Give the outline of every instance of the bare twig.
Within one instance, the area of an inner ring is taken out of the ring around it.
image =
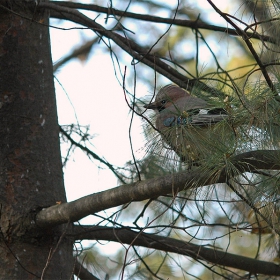
[[[250,41],[251,37],[243,30],[236,24],[230,19],[231,15],[222,12],[211,0],[207,0],[208,2],[218,14],[222,16],[226,21],[234,27],[238,35],[243,39],[253,56],[255,60],[259,66],[262,73],[267,83],[271,90],[274,94],[277,94],[273,83],[270,78],[268,73],[266,69],[267,66],[263,63],[262,62],[259,56]],[[244,22],[241,23],[245,24]]]
[[[122,183],[125,183],[121,175],[118,174],[115,169],[110,163],[105,160],[101,158],[95,153],[86,147],[74,140],[62,127],[63,126],[59,126],[61,134],[67,138],[73,146],[80,148],[81,150],[85,152],[93,158],[97,160],[107,166],[115,175]]]
[[[191,90],[195,85],[199,86],[201,90],[212,92],[217,92],[217,89],[214,89],[196,79],[189,79],[184,75],[180,73],[164,62],[159,58],[155,55],[147,54],[147,49],[141,47],[131,40],[123,37],[115,32],[106,29],[102,26],[93,20],[76,10],[57,5],[52,3],[41,2],[38,4],[39,8],[50,9],[53,17],[70,20],[79,24],[89,27],[101,37],[104,36],[112,40],[120,47],[134,58],[140,61],[163,75],[181,87],[185,89]]]
[[[79,3],[64,1],[57,1],[51,2],[62,6],[71,8],[76,9],[81,9],[93,11],[97,12],[106,13],[107,15],[111,15],[137,19],[150,22],[171,24],[179,26],[188,27],[194,29],[202,29],[226,33],[233,36],[239,36],[235,29],[226,28],[214,25],[208,24],[200,20],[189,20],[166,18],[160,17],[144,14],[135,13],[124,11],[118,10],[111,7],[109,8],[104,7],[92,4],[87,4]],[[269,36],[262,35],[256,32],[249,32],[245,31],[248,37],[265,41],[276,43],[275,39]]]

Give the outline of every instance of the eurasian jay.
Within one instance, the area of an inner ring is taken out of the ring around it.
[[[156,96],[155,101],[144,106],[146,109],[152,109],[156,111],[156,127],[162,136],[163,140],[169,145],[171,149],[175,151],[182,161],[189,163],[196,163],[214,148],[222,138],[222,131],[215,131],[216,124],[229,117],[225,109],[215,107],[204,100],[200,98],[192,96],[186,91],[175,85],[170,84],[160,89]]]

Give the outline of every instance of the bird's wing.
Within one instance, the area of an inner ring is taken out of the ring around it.
[[[177,114],[184,111],[191,111],[196,109],[200,109],[207,108],[208,104],[206,101],[200,98],[192,96],[188,96],[186,97],[182,97],[178,99],[174,102],[170,106],[165,109],[167,111],[165,112],[173,113]]]
[[[208,126],[219,122],[227,118],[228,116],[225,110],[221,108],[216,108],[212,109],[202,109],[200,110],[198,109],[186,111],[181,112],[181,115],[166,116],[166,118],[161,118],[165,127],[169,127],[179,125],[205,126]]]

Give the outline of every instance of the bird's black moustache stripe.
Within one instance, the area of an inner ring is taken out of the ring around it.
[[[165,109],[167,109],[163,106],[159,106],[158,108],[157,106],[158,111],[160,112],[164,110]]]

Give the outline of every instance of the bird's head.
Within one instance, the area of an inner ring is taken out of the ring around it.
[[[177,100],[181,98],[190,96],[190,94],[186,91],[179,87],[175,85],[169,84],[160,89],[156,96],[155,101],[149,104],[143,106],[148,109],[152,109],[157,111],[160,112],[170,106],[174,105],[174,104]]]

